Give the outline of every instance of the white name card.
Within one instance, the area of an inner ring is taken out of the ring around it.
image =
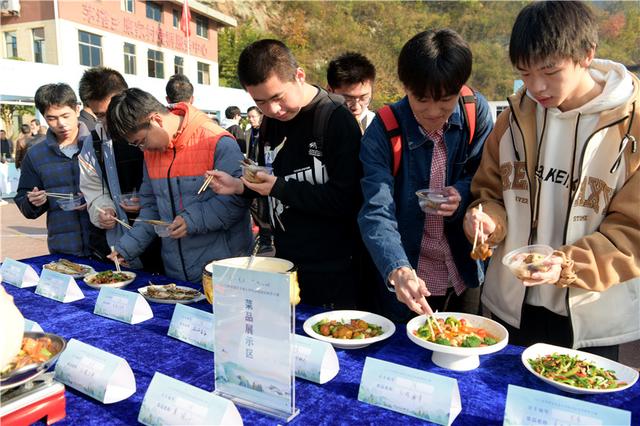
[[[24,331],[27,332],[43,332],[42,328],[37,322],[29,320],[25,318],[24,321]]]
[[[296,377],[308,380],[316,383],[323,384],[333,379],[339,371],[339,362],[335,350],[331,344],[307,337],[299,335],[295,335],[294,345],[295,363],[295,371]]]
[[[74,279],[71,276],[63,274],[47,269],[43,269],[35,293],[42,296],[65,303],[76,301],[84,298],[84,295]]]
[[[458,386],[455,379],[376,359],[367,357],[363,371],[358,396],[358,400],[435,423],[449,426],[461,411],[461,404]]]
[[[29,265],[7,257],[6,256],[0,268],[0,274],[2,277],[2,281],[20,288],[24,288],[36,286],[39,280],[38,275],[34,269]]]
[[[121,321],[130,324],[136,324],[147,320],[153,317],[153,313],[148,303],[139,293],[135,293],[115,288],[105,287],[101,287],[94,310],[94,314]]]
[[[156,372],[153,377],[145,396],[138,417],[138,421],[148,426],[165,425],[242,425],[243,423],[239,413],[233,402],[209,392]]]
[[[539,425],[574,426],[617,425],[622,426],[631,424],[631,412],[585,401],[525,388],[509,384],[508,389],[503,425]]]
[[[201,348],[214,352],[214,314],[180,304],[176,304],[167,335]]]
[[[55,369],[55,379],[105,404],[122,401],[132,395],[136,390],[135,378],[129,365],[125,359],[74,339],[71,339],[57,361]]]

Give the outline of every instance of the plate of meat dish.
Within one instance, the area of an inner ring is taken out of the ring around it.
[[[134,272],[128,271],[116,272],[118,271],[104,271],[87,275],[84,279],[85,283],[90,287],[98,289],[105,287],[119,288],[124,287],[129,284],[135,279],[136,275]]]
[[[389,338],[395,331],[395,325],[388,318],[372,313],[362,311],[342,310],[336,310],[315,315],[306,320],[303,325],[304,331],[312,338],[330,343],[336,348],[345,349],[358,349]]]
[[[138,291],[144,298],[152,302],[167,304],[178,304],[176,303],[187,304],[194,303],[205,299],[204,295],[199,291],[189,287],[183,286],[179,286],[173,283],[164,285],[155,285],[150,282],[148,286],[139,288]]]
[[[60,259],[57,261],[51,262],[43,266],[43,268],[51,270],[60,273],[72,276],[74,278],[82,278],[91,273],[96,271],[90,266],[85,264],[81,264],[70,261],[66,259]]]

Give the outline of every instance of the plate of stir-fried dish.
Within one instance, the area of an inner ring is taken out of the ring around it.
[[[395,331],[395,325],[388,319],[379,315],[363,311],[341,310],[336,310],[315,315],[306,320],[303,325],[304,331],[311,337],[332,344],[335,348],[346,349],[358,349],[389,338]]]
[[[148,286],[139,288],[138,291],[144,298],[152,302],[168,304],[178,304],[176,303],[188,304],[204,300],[204,295],[199,291],[189,287],[183,286],[179,286],[173,283],[164,285],[155,285],[150,282]]]
[[[98,289],[105,287],[120,288],[132,283],[136,276],[135,272],[127,271],[118,272],[116,271],[101,271],[103,272],[93,273],[85,276],[84,281],[90,287]]]
[[[525,368],[541,380],[564,391],[579,394],[594,394],[616,392],[624,390],[632,386],[638,379],[639,374],[637,370],[600,356],[577,350],[541,343],[537,343],[526,349],[520,357]]]
[[[41,332],[24,332],[21,350],[5,368],[0,374],[0,390],[8,389],[22,384],[44,373],[57,359],[66,346],[66,341],[61,337],[54,334]]]
[[[72,276],[74,278],[82,278],[88,274],[96,271],[91,266],[83,264],[79,264],[65,259],[60,259],[57,261],[48,263],[43,266],[43,268],[51,270],[60,273]]]

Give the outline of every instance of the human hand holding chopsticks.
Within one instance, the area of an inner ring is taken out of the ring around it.
[[[116,214],[114,209],[110,208],[102,209],[98,208],[99,216],[98,215],[99,224],[101,228],[106,230],[113,229],[117,223],[115,220]]]
[[[463,229],[468,239],[472,241],[479,238],[481,242],[488,240],[490,235],[496,230],[496,224],[493,219],[480,208],[473,208],[465,214],[465,217],[463,223]]]
[[[244,186],[241,180],[232,176],[225,172],[216,170],[205,171],[206,176],[210,177],[209,186],[216,194],[223,195],[229,195],[242,194],[244,191]]]
[[[182,216],[179,215],[175,217],[173,222],[167,227],[169,232],[169,237],[176,239],[182,238],[182,237],[186,236],[188,232],[188,228],[187,224]]]
[[[38,187],[34,187],[32,191],[27,192],[27,198],[30,203],[37,207],[39,207],[46,203],[47,199],[46,191],[44,190],[39,190]]]
[[[109,259],[114,262],[114,264],[117,262],[118,265],[127,266],[128,268],[128,262],[116,251],[114,246],[111,246],[111,253],[106,257]]]
[[[423,280],[417,277],[414,270],[408,267],[401,267],[394,270],[391,274],[389,278],[390,283],[395,287],[397,299],[409,307],[413,311],[419,314],[433,315],[433,312],[426,299],[430,294]]]

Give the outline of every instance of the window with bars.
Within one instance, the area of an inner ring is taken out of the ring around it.
[[[93,67],[102,65],[102,55],[101,36],[83,31],[78,31],[79,37],[79,44],[80,64],[83,65]]]
[[[125,74],[136,74],[136,46],[133,44],[125,42],[123,47],[124,55],[124,70]]]
[[[148,76],[158,78],[164,78],[164,70],[163,53],[159,51],[148,49]]]
[[[210,79],[209,64],[198,62],[197,65],[197,75],[198,83],[200,84],[204,84],[209,85],[210,83]]]
[[[183,57],[175,56],[174,59],[174,74],[184,74],[184,59]]]
[[[45,49],[45,38],[44,27],[39,27],[41,28],[36,28],[32,29],[33,47],[34,58],[34,62],[39,63],[44,63],[45,59],[44,55]]]
[[[4,33],[6,48],[6,58],[13,58],[18,57],[17,44],[17,36],[15,31],[8,31]]]

